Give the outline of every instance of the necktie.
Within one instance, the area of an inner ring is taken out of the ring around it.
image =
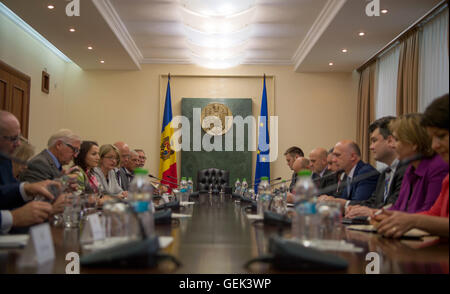
[[[392,170],[388,167],[385,171],[385,177],[384,194],[384,201],[386,201],[389,191],[389,183],[391,178],[391,174]]]
[[[351,178],[349,177],[347,177],[347,198],[350,199],[351,189]]]

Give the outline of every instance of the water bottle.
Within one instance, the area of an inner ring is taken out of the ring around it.
[[[180,182],[179,187],[180,190],[184,188],[185,189],[187,190],[188,186],[188,184],[186,180],[186,177],[182,177]]]
[[[192,177],[189,177],[188,181],[187,182],[188,191],[189,195],[193,193],[193,184]]]
[[[246,180],[246,178],[243,178],[242,184],[241,187],[241,192],[243,196],[247,196],[248,188],[248,184]]]
[[[258,191],[257,210],[257,214],[261,216],[263,216],[265,211],[269,209],[269,207],[271,199],[271,190],[270,185],[268,181],[268,177],[262,177],[260,183],[258,187]]]
[[[280,190],[281,195],[284,199],[285,202],[287,198],[287,194],[289,190],[289,188],[286,183],[286,180],[283,180],[281,185]]]
[[[145,169],[139,168],[134,169],[134,178],[130,184],[129,191],[129,201],[137,215],[144,228],[147,237],[154,235],[154,208],[152,200],[153,188],[147,177],[148,171]],[[139,233],[139,224],[134,228]]]
[[[236,194],[240,195],[241,191],[241,184],[239,180],[239,179],[238,177],[235,183],[235,194]]]
[[[304,243],[309,243],[317,239],[318,225],[318,216],[316,212],[317,193],[317,189],[311,178],[311,170],[303,170],[298,173],[298,180],[294,188],[295,194],[294,201],[295,199],[295,207],[292,222],[292,236],[299,239]]]
[[[189,201],[189,197],[188,190],[186,188],[182,188],[180,191],[181,195],[181,202],[187,202]]]

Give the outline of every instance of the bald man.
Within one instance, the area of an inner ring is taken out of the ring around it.
[[[327,160],[328,154],[327,150],[323,148],[315,148],[310,152],[309,156],[310,164],[310,168],[313,173],[312,178],[318,188],[322,189],[330,185],[335,184],[334,177],[330,176],[333,172],[327,168],[328,164]]]
[[[367,200],[372,194],[375,191],[379,173],[369,164],[364,163],[361,159],[361,153],[358,145],[354,142],[350,140],[344,140],[339,142],[335,145],[333,153],[334,157],[333,160],[338,169],[342,169],[346,176],[346,185],[343,189],[341,194],[334,197],[327,195],[323,195],[319,197],[319,201],[335,201],[340,203],[344,206],[347,202],[347,200]],[[373,173],[374,175],[366,179],[355,182],[353,180],[358,178],[362,175],[367,173]]]
[[[120,157],[120,168],[116,168],[115,171],[118,182],[121,187],[123,191],[128,191],[129,185],[130,184],[129,175],[126,167],[129,165],[129,164],[131,153],[129,145],[124,142],[120,141],[113,144],[113,145],[118,148]]]
[[[11,160],[8,158],[20,144],[20,124],[16,117],[11,113],[0,110],[0,205],[0,234],[8,233],[12,227],[25,227],[42,222],[47,219],[52,211],[52,207],[49,203],[40,201],[32,201],[36,195],[43,195],[51,201],[55,197],[47,190],[46,186],[54,182],[47,181],[35,183],[20,183],[13,177]]]

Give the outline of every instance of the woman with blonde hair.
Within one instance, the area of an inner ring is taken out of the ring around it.
[[[13,154],[13,156],[25,162],[26,162],[31,158],[32,158],[35,153],[35,149],[34,146],[29,143],[27,139],[26,139],[21,136],[20,139],[20,146],[16,148]],[[18,179],[20,174],[27,168],[27,166],[13,161],[12,164],[14,178]]]
[[[128,192],[122,190],[119,184],[116,176],[115,169],[120,166],[120,154],[118,148],[110,144],[106,144],[101,146],[99,152],[100,157],[99,166],[94,168],[93,172],[99,183],[101,188],[101,194],[105,194],[113,196],[126,197]]]
[[[399,160],[405,160],[416,157],[420,158],[410,163],[404,175],[398,199],[390,210],[394,210],[415,213],[429,210],[436,200],[440,192],[442,182],[448,173],[449,167],[447,163],[432,149],[432,143],[431,138],[427,132],[426,128],[421,125],[422,114],[415,113],[401,116],[389,124],[392,131],[395,142],[395,149],[398,156]]]

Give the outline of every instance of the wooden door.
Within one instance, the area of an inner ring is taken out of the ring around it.
[[[0,62],[0,109],[8,111],[14,114],[18,119],[21,124],[21,131],[24,137],[28,138],[29,120],[30,90],[30,84],[31,80],[30,77],[18,71],[1,61]]]

